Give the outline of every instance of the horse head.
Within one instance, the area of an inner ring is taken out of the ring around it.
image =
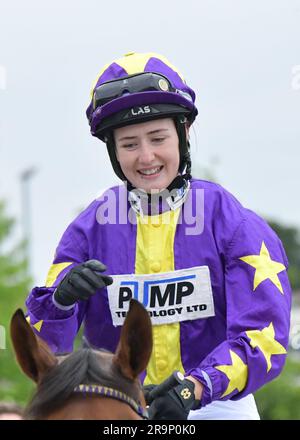
[[[25,411],[25,417],[31,419],[96,419],[100,420],[119,419],[132,419],[147,418],[147,411],[139,376],[146,368],[152,351],[152,330],[151,323],[148,313],[138,301],[131,300],[129,310],[123,325],[119,342],[115,354],[90,348],[82,348],[73,353],[62,356],[55,356],[45,342],[31,328],[20,309],[16,311],[11,320],[11,336],[17,360],[24,373],[36,383],[37,387],[35,394]]]

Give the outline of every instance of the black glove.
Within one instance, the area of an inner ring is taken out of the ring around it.
[[[195,399],[194,392],[195,384],[191,381],[187,379],[179,372],[175,372],[161,384],[150,389],[151,386],[147,386],[145,392],[146,402],[150,404],[149,411],[149,418],[156,420],[186,420],[190,410],[199,407],[200,401]]]
[[[149,384],[150,385],[143,386],[143,390],[144,396],[147,406],[150,405],[151,402],[152,404],[153,398],[151,394],[151,392],[159,385]]]
[[[73,304],[78,300],[86,300],[97,291],[96,290],[109,285],[112,284],[113,280],[110,276],[98,273],[106,271],[106,266],[97,260],[89,260],[72,268],[66,275],[60,283],[54,293],[54,298],[57,303],[64,306],[68,306]]]

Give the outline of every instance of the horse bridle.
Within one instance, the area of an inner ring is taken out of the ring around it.
[[[74,392],[78,393],[95,394],[102,396],[112,398],[124,402],[130,406],[136,413],[144,419],[149,419],[149,417],[147,409],[143,408],[140,403],[135,400],[126,394],[118,390],[113,388],[100,385],[92,384],[80,384],[74,388]]]

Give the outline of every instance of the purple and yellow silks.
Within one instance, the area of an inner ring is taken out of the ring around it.
[[[245,208],[230,194],[219,185],[210,182],[192,179],[187,200],[178,212],[174,211],[170,216],[169,226],[160,222],[154,227],[157,233],[151,233],[152,226],[145,222],[124,221],[130,209],[125,187],[114,187],[93,203],[72,222],[65,232],[58,246],[47,286],[34,288],[27,299],[28,314],[31,325],[40,336],[45,339],[55,352],[72,352],[74,339],[82,322],[85,326],[84,334],[90,344],[112,351],[116,349],[121,329],[113,325],[106,288],[98,291],[88,302],[81,302],[72,309],[67,311],[57,309],[52,301],[52,294],[63,277],[74,265],[90,259],[97,259],[106,264],[108,275],[132,274],[177,271],[187,268],[207,266],[209,270],[214,308],[214,316],[154,326],[154,351],[145,378],[146,382],[159,382],[176,368],[210,384],[202,402],[203,406],[216,399],[238,399],[255,391],[280,373],[285,362],[290,320],[291,290],[287,274],[288,262],[280,240],[267,224],[253,212]],[[117,207],[113,221],[104,223],[101,218],[103,206],[108,204],[109,199],[112,204],[112,211]],[[197,233],[186,233],[194,227],[190,222],[191,214],[202,226]],[[204,206],[197,212],[197,199],[201,196]]]

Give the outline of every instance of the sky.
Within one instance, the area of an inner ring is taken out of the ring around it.
[[[196,92],[199,114],[192,131],[192,159],[198,174],[205,177],[207,168],[212,172],[216,180],[237,197],[243,205],[265,217],[275,219],[287,225],[300,227],[300,28],[300,0],[191,0],[184,2],[178,0],[126,1],[104,2],[93,0],[23,0],[0,1],[0,199],[7,200],[7,212],[18,220],[13,237],[17,241],[22,235],[22,218],[30,216],[31,238],[31,266],[35,284],[43,285],[59,239],[67,226],[81,210],[106,188],[120,182],[113,174],[104,144],[91,136],[85,114],[92,83],[103,66],[129,52],[156,52],[164,55],[182,72],[188,83]],[[29,198],[24,211],[20,176],[27,169],[36,170],[27,187]]]

